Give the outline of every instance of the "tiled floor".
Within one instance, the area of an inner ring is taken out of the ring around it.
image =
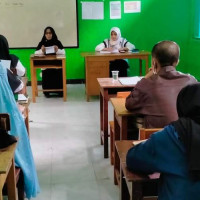
[[[67,102],[63,102],[62,98],[45,98],[41,92],[35,103],[30,103],[30,110],[29,118],[30,122],[30,140],[39,178],[41,188],[41,192],[35,200],[115,200],[119,199],[119,188],[113,184],[113,168],[110,164],[110,159],[103,159],[103,146],[100,145],[100,140],[99,131],[100,127],[99,122],[99,101],[98,97],[92,97],[91,102],[86,102],[85,97],[85,85],[81,84],[69,85],[67,87]],[[112,107],[109,103],[109,118],[113,117]],[[31,97],[31,88],[29,88],[29,94]]]

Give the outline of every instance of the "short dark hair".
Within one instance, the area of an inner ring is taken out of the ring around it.
[[[154,45],[154,46],[152,50],[152,57],[156,58],[162,67],[169,66],[171,66],[178,62],[180,54],[180,48],[177,43],[176,43],[172,41],[162,41]]]

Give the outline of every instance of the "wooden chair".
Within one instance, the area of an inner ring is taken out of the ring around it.
[[[162,130],[162,128],[139,128],[139,140],[143,140],[148,139],[151,135],[152,134],[158,131]],[[156,196],[147,196],[142,198],[144,199],[142,200],[156,200],[159,198]]]
[[[109,121],[110,131],[110,161],[112,166],[114,163],[114,143],[113,139],[114,131],[114,121]],[[117,92],[117,98],[125,98],[132,92],[130,91],[127,91],[123,92]]]
[[[22,170],[18,167],[15,167],[15,174],[17,190],[18,194],[18,200],[24,200],[24,179]],[[5,113],[0,113],[0,128],[5,130],[8,131],[10,130],[10,118],[9,114]],[[4,193],[7,193],[6,188],[5,186],[4,189]]]
[[[158,131],[162,130],[162,128],[148,128],[150,129],[146,128],[140,128],[139,131],[139,140],[143,140],[148,139],[151,135],[152,134]]]

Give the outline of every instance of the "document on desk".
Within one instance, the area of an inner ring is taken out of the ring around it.
[[[2,65],[4,67],[8,69],[10,69],[11,61],[12,60],[0,60],[0,62]]]
[[[104,50],[100,51],[100,53],[105,54],[119,53],[118,49],[115,49],[111,51],[102,51]]]
[[[50,47],[45,47],[45,52],[46,54],[50,54],[55,53],[55,49],[54,46],[48,46]]]
[[[131,77],[119,78],[120,83],[123,85],[136,85],[138,81],[139,81],[144,77],[135,76],[133,77]]]
[[[28,98],[23,94],[18,94],[18,101],[20,102],[27,103],[28,102]]]
[[[34,57],[45,57],[45,55],[43,54],[34,54]]]

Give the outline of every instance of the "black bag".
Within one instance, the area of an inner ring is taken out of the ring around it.
[[[62,89],[63,87],[63,86],[62,69],[45,69],[47,70],[42,70],[42,88],[45,89]],[[49,97],[50,94],[59,96],[63,96],[63,92],[61,91],[54,91],[56,92],[52,91],[54,92],[43,92],[46,97]]]
[[[17,142],[16,138],[14,136],[10,135],[9,135],[7,131],[0,128],[0,149],[1,149],[5,148],[14,143]]]
[[[110,61],[109,72],[109,77],[112,77],[112,71],[119,71],[119,72],[118,76],[121,77],[127,77],[127,70],[129,67],[128,63],[124,60],[122,59],[117,59],[113,61]]]

